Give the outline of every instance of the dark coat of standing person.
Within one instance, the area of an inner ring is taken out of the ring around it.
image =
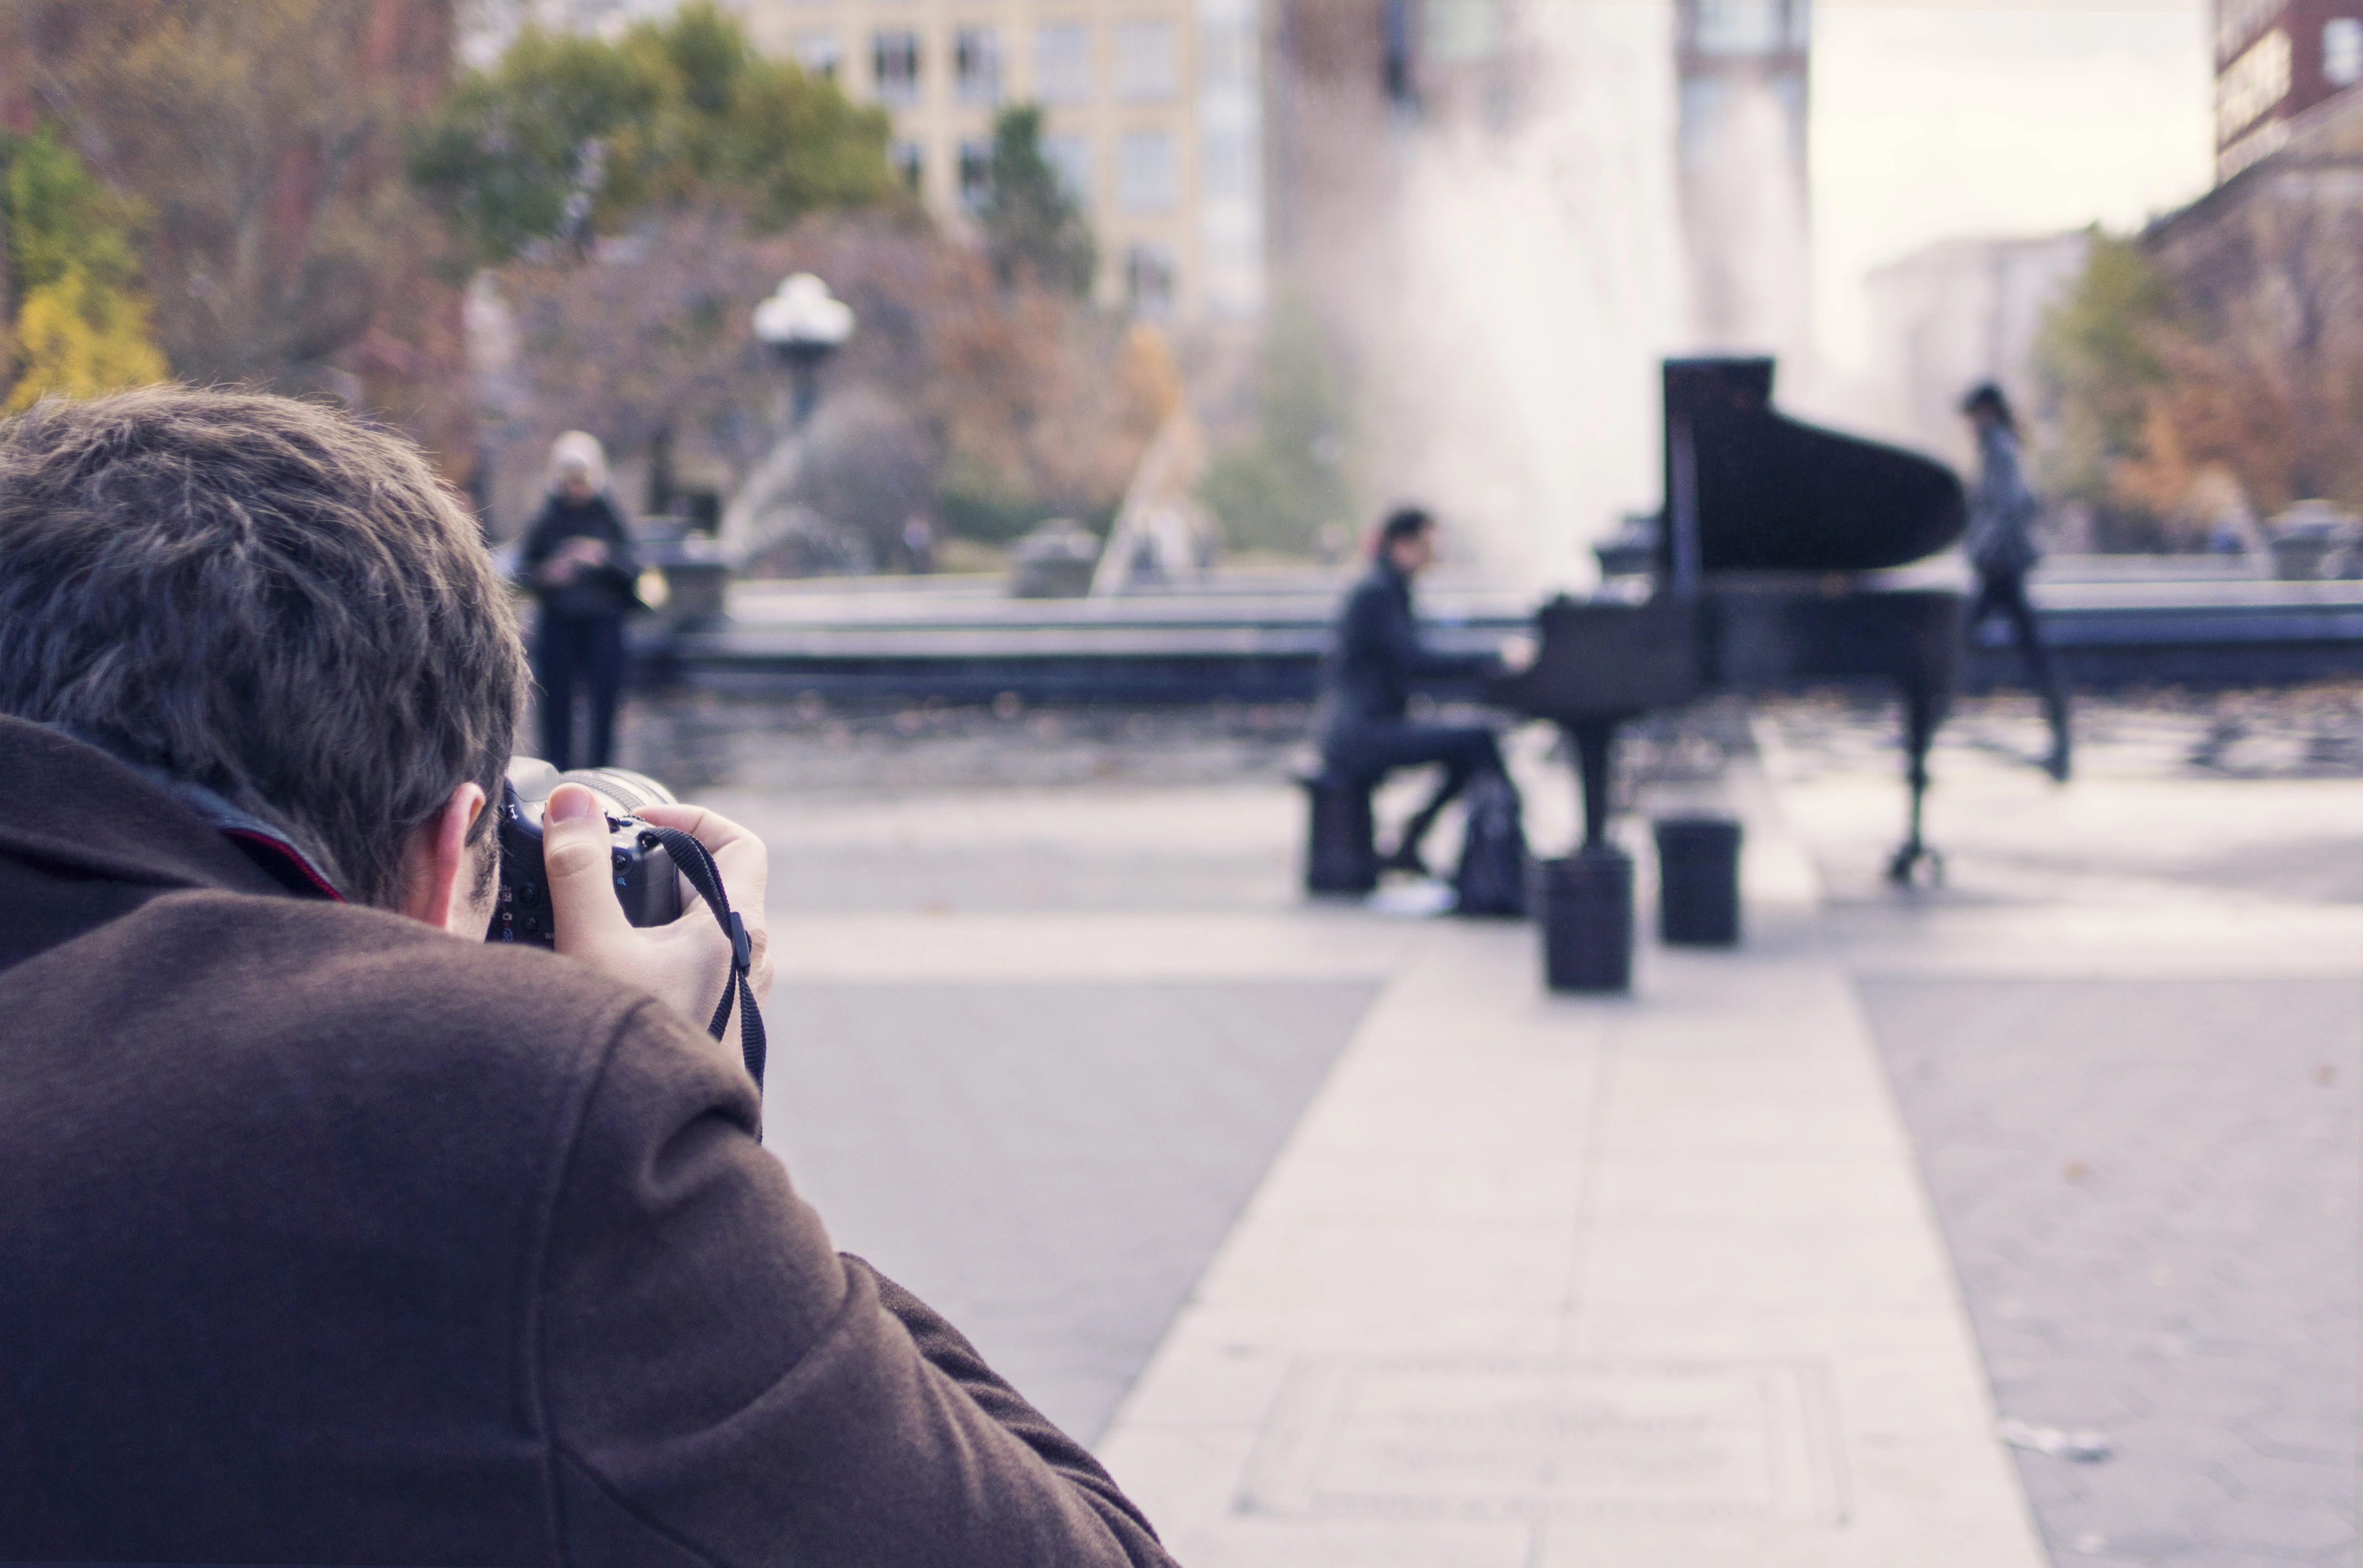
[[[2018,428],[2005,395],[1998,386],[1989,383],[1974,389],[1964,401],[1961,411],[1970,421],[1979,445],[1980,469],[1970,495],[1966,549],[1980,583],[1964,629],[1969,636],[1996,613],[2006,617],[2047,715],[2052,745],[2043,765],[2055,780],[2065,782],[2070,771],[2070,736],[2067,698],[2055,663],[2042,642],[2027,591],[2027,575],[2041,556],[2031,528],[2042,507],[2025,477]]]
[[[638,570],[631,535],[607,489],[604,452],[594,436],[570,430],[553,444],[549,487],[542,508],[525,532],[518,568],[538,598],[534,662],[545,758],[560,769],[612,763],[615,720],[626,674],[625,617],[639,604],[636,590]],[[578,761],[574,746],[577,692],[584,697],[588,713],[587,750]]]
[[[1413,581],[1437,559],[1436,523],[1424,510],[1406,507],[1393,513],[1381,525],[1370,568],[1349,592],[1339,614],[1320,675],[1319,738],[1325,764],[1334,773],[1372,785],[1396,768],[1439,762],[1446,771],[1430,797],[1406,823],[1383,866],[1425,874],[1420,845],[1444,807],[1481,773],[1504,773],[1494,734],[1485,727],[1416,722],[1409,717],[1409,701],[1419,680],[1467,676],[1497,667],[1491,656],[1452,656],[1431,651],[1421,641],[1413,600]]]
[[[494,811],[527,684],[505,592],[471,520],[408,444],[325,408],[272,397],[160,386],[84,402],[47,400],[0,429],[0,1561],[390,1564],[858,1564],[864,1568],[1170,1568],[1148,1523],[1084,1451],[1041,1417],[939,1316],[832,1242],[777,1156],[759,1146],[760,1092],[736,1053],[700,1027],[733,965],[733,944],[702,906],[669,929],[632,929],[610,884],[607,824],[580,784],[549,795],[545,853],[557,951],[484,941],[498,884]],[[707,845],[746,923],[758,1000],[769,993],[761,840],[700,806],[643,811]]]

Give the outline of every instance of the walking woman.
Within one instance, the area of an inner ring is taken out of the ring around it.
[[[2055,666],[2041,641],[2027,593],[2026,578],[2041,554],[2030,528],[2041,507],[2024,477],[2018,427],[2002,390],[1989,382],[1970,391],[1960,408],[1976,431],[1980,468],[1971,494],[1966,547],[1980,583],[1964,629],[1970,638],[1995,613],[2006,615],[2048,719],[2052,743],[2044,768],[2056,781],[2066,782],[2071,766],[2068,704]]]
[[[560,768],[607,766],[612,761],[614,722],[626,669],[623,621],[627,611],[639,606],[635,586],[638,573],[631,537],[607,491],[604,452],[595,437],[570,430],[553,443],[547,497],[524,539],[519,569],[539,602],[534,658],[545,759]],[[574,707],[578,687],[588,696],[588,755],[574,756]]]

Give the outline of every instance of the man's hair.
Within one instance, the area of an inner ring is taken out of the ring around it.
[[[2002,427],[2015,433],[2018,428],[2014,412],[2002,389],[1995,383],[1988,382],[1978,384],[1966,395],[1959,409],[1965,415],[1984,411],[1994,417]]]
[[[1434,519],[1428,512],[1416,506],[1403,506],[1393,511],[1384,520],[1381,528],[1380,546],[1382,550],[1401,542],[1417,538],[1434,526]]]
[[[405,841],[467,780],[497,801],[526,689],[526,667],[510,603],[471,519],[409,442],[319,406],[254,394],[160,385],[86,401],[46,400],[0,428],[0,713],[66,727],[129,759],[207,787],[288,834],[349,899],[383,906],[400,899]],[[495,812],[484,811],[471,836],[487,832]]]

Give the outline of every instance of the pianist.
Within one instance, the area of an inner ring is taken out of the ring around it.
[[[1412,584],[1437,558],[1437,525],[1429,513],[1406,506],[1387,517],[1379,532],[1371,566],[1349,592],[1338,615],[1332,643],[1322,663],[1316,724],[1325,766],[1332,774],[1373,786],[1394,768],[1441,763],[1445,772],[1426,803],[1408,820],[1381,868],[1426,875],[1419,847],[1442,809],[1477,776],[1504,772],[1494,735],[1487,727],[1414,722],[1407,711],[1415,681],[1491,672],[1498,662],[1489,656],[1458,657],[1431,652],[1420,641],[1413,606]]]

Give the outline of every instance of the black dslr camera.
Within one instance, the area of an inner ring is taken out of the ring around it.
[[[577,783],[592,790],[607,819],[615,888],[627,918],[635,928],[669,924],[682,914],[680,877],[671,854],[634,815],[645,806],[675,803],[671,792],[643,774],[609,767],[560,773],[545,760],[515,758],[507,770],[498,815],[499,890],[486,940],[554,945],[554,924],[543,856],[543,814],[549,796],[560,783]]]

